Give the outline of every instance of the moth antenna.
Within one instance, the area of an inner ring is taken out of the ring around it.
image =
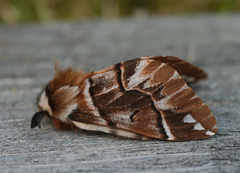
[[[54,61],[55,74],[58,74],[61,70],[57,60],[54,60]]]
[[[62,71],[65,71],[63,70],[62,69],[59,65],[59,64],[57,60],[54,60],[54,64],[55,74],[56,75],[60,74]],[[71,66],[67,69],[72,69],[72,66]]]
[[[44,116],[45,112],[46,111],[40,111],[42,112],[38,112],[33,115],[31,122],[31,128],[35,128],[37,125],[40,129],[41,128],[40,124]]]

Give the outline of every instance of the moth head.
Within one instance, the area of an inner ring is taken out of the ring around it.
[[[82,83],[82,79],[85,73],[84,73],[80,71],[75,71],[70,68],[68,69],[63,71],[57,70],[56,71],[55,77],[49,82],[43,91],[39,94],[37,102],[39,112],[35,113],[33,117],[32,116],[31,128],[38,126],[40,127],[40,123],[44,116],[46,116],[50,118],[57,119],[62,122],[67,122],[68,117],[73,111],[77,109],[78,105],[77,101],[77,97],[79,93],[79,87]]]
[[[35,113],[33,117],[32,116],[31,128],[33,128],[40,125],[40,123],[44,116],[46,116],[50,118],[54,118],[58,119],[63,122],[66,122],[68,117],[78,106],[76,96],[78,95],[79,91],[79,90],[78,86],[73,86],[65,85],[52,92],[48,92],[48,87],[39,95],[38,104],[39,112]]]
[[[31,122],[31,128],[35,128],[37,125],[40,129],[40,124],[42,120],[44,117],[45,116],[49,116],[47,117],[52,118],[52,109],[49,104],[49,100],[47,95],[46,94],[46,89],[40,93],[37,100],[37,104],[38,106],[39,112],[36,112],[33,116]]]

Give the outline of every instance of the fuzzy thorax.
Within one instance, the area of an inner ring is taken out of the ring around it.
[[[69,114],[71,114],[78,106],[77,100],[77,96],[80,92],[79,87],[80,89],[83,82],[82,82],[86,75],[87,74],[81,71],[75,71],[71,68],[68,69],[63,71],[57,70],[56,71],[54,78],[48,83],[45,89],[40,95],[38,102],[38,103],[40,110],[47,111],[50,116],[60,120],[63,122],[66,122]]]

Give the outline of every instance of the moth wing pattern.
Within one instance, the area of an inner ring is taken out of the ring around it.
[[[172,56],[164,57],[166,56],[156,56],[152,57],[145,57],[147,58],[155,60],[160,61],[169,65],[173,68],[176,69],[183,79],[188,83],[196,82],[200,80],[206,79],[207,78],[207,74],[201,69],[189,63],[188,62],[176,57]]]
[[[119,135],[135,138],[139,137],[143,139],[149,137],[163,140],[178,141],[183,141],[200,139],[209,137],[215,134],[217,131],[216,121],[210,110],[188,85],[180,75],[185,75],[192,82],[206,78],[206,73],[195,66],[175,57],[167,57],[160,56],[156,57],[145,57],[131,60],[116,64],[104,69],[93,73],[84,81],[79,94],[78,107],[68,118],[77,126],[82,129],[102,131]]]

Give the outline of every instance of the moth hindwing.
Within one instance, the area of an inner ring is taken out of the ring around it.
[[[102,70],[90,73],[86,73],[82,71],[76,71],[71,68],[64,70],[57,69],[54,77],[46,86],[43,92],[40,93],[38,101],[39,113],[34,114],[31,127],[38,126],[44,114],[51,118],[55,127],[59,129],[76,128],[97,131],[101,131],[127,137],[145,139],[154,138],[162,140],[179,141],[195,140],[209,137],[213,135],[217,132],[217,128],[216,121],[210,110],[187,84],[193,82],[207,78],[206,72],[187,62],[176,57],[168,56],[154,56],[152,57],[145,57],[131,60],[116,64]]]

